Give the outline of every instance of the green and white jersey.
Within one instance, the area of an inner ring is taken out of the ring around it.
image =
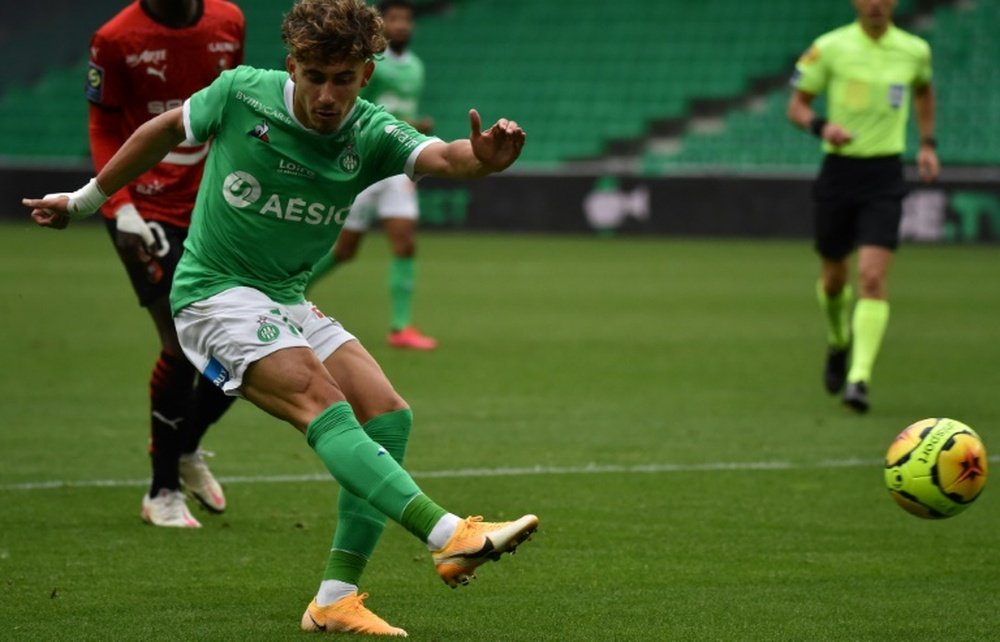
[[[333,246],[357,193],[388,176],[406,173],[412,180],[418,152],[437,139],[424,136],[375,105],[360,98],[337,132],[325,135],[306,128],[295,118],[292,105],[294,85],[286,72],[241,67],[222,73],[212,84],[193,95],[183,106],[184,124],[189,142],[214,140],[207,158],[182,259],[176,270],[171,293],[172,312],[235,286],[255,287],[279,303],[300,303],[312,265]]]
[[[880,39],[874,40],[866,34],[859,22],[823,34],[798,61],[792,86],[814,95],[828,92],[828,120],[842,126],[854,136],[852,141],[838,148],[824,142],[824,151],[852,157],[869,157],[899,154],[904,151],[906,122],[908,117],[912,88],[925,86],[932,81],[931,51],[927,42],[892,25]]]
[[[381,106],[398,118],[412,121],[419,116],[419,100],[423,91],[425,77],[423,64],[417,56],[408,50],[399,56],[388,49],[381,60],[376,61],[374,72],[369,82],[362,90],[360,95],[367,100]]]

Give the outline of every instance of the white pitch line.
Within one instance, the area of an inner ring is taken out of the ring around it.
[[[755,471],[875,467],[883,462],[879,459],[850,458],[841,460],[826,460],[812,463],[782,461],[716,462],[685,464],[646,464],[628,465],[606,464],[590,464],[579,466],[546,466],[479,468],[427,471],[409,471],[414,479],[495,477],[512,476],[598,474],[645,474],[722,471]],[[142,487],[148,485],[149,479],[130,480],[59,480],[17,483],[0,485],[0,491],[29,491],[59,489],[104,487]],[[254,483],[262,484],[316,482],[326,482],[332,480],[328,474],[300,474],[293,475],[231,476],[218,478],[220,482],[229,484]],[[992,456],[989,461],[1000,461],[1000,457]]]
[[[687,464],[639,464],[635,465],[597,464],[593,463],[581,466],[546,466],[479,468],[427,471],[409,471],[414,479],[495,477],[512,476],[596,474],[645,474],[724,471],[755,471],[875,467],[881,465],[883,460],[873,459],[850,458],[839,460],[827,460],[816,462],[762,461],[754,462],[715,462]],[[78,488],[107,487],[142,487],[148,485],[148,479],[133,480],[59,480],[17,483],[0,485],[0,491],[27,491]],[[229,484],[254,483],[268,484],[281,483],[324,482],[332,481],[328,474],[299,474],[293,475],[232,476],[218,478],[220,482]],[[1000,456],[990,456],[989,461],[1000,461]]]

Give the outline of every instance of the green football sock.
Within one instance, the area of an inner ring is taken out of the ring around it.
[[[440,512],[438,519],[447,513],[424,495],[406,471],[389,455],[388,451],[370,438],[359,425],[349,404],[345,401],[333,404],[311,422],[306,433],[307,441],[342,487],[367,502],[425,542],[434,525],[427,526],[426,510],[415,510],[430,505]]]
[[[848,382],[870,381],[872,371],[889,319],[889,303],[883,300],[861,298],[856,304],[853,317],[853,342],[851,356],[851,366],[847,378]]]
[[[431,532],[441,519],[449,513],[424,495],[419,495],[408,504],[404,511],[403,522],[411,525],[406,528],[426,542]]]
[[[357,586],[367,563],[367,559],[351,552],[333,549],[330,554],[323,576],[323,580],[338,580],[351,585]]]
[[[312,272],[307,284],[307,288],[314,286],[316,282],[334,269],[335,265],[335,260],[331,251],[324,254],[312,267]]]
[[[390,312],[390,330],[397,331],[410,325],[412,314],[412,302],[414,289],[415,271],[415,259],[409,258],[394,257],[391,264],[388,281],[391,301]]]
[[[334,536],[329,560],[323,579],[335,579],[356,585],[382,534],[387,517],[366,501],[342,488],[339,493],[337,526]],[[398,411],[382,414],[365,423],[362,428],[375,442],[383,446],[398,463],[402,464],[412,423],[412,413],[408,408]]]
[[[836,348],[846,348],[851,342],[851,328],[849,315],[853,292],[849,285],[844,287],[838,295],[831,297],[827,295],[823,287],[822,281],[817,281],[816,291],[818,301],[827,323],[827,333],[829,345]]]

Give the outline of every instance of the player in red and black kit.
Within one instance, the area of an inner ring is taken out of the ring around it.
[[[219,419],[233,400],[195,370],[184,357],[176,335],[168,301],[173,274],[183,248],[208,146],[179,146],[151,170],[111,197],[101,211],[141,305],[149,311],[160,337],[161,351],[150,379],[152,484],[142,503],[142,519],[158,526],[197,527],[201,525],[191,514],[180,491],[180,484],[211,512],[222,512],[226,506],[222,490],[204,462],[198,445],[207,427]],[[90,144],[95,167],[98,172],[136,129],[153,117],[181,105],[185,99],[214,80],[223,71],[243,63],[244,19],[239,7],[225,0],[140,0],[129,5],[99,29],[92,38],[86,92],[90,104],[89,121]]]

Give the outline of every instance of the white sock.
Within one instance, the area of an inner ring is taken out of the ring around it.
[[[432,551],[438,550],[444,547],[455,531],[462,519],[453,514],[449,513],[442,517],[432,530],[428,537],[427,542],[428,549]]]
[[[358,586],[338,580],[323,580],[317,593],[316,597],[316,601],[319,606],[325,606],[333,603],[347,596],[357,592]]]

